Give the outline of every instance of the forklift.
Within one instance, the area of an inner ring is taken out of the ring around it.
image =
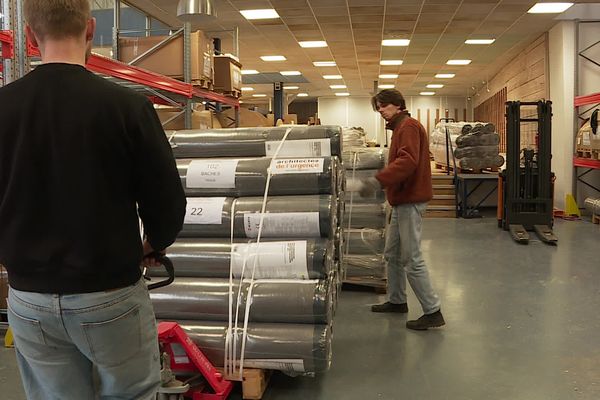
[[[552,108],[551,101],[526,102],[510,101],[506,103],[507,133],[506,169],[500,174],[499,209],[498,221],[499,227],[509,231],[511,236],[517,243],[528,244],[530,239],[529,231],[533,231],[542,242],[552,245],[556,245],[558,240],[552,231],[553,223],[553,187],[554,175],[551,171],[551,126]],[[524,124],[536,124],[537,128],[535,148],[521,148],[521,130]]]

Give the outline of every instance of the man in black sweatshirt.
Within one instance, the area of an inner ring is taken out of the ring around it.
[[[154,251],[162,251],[174,241],[182,226],[186,201],[172,153],[152,104],[143,96],[98,77],[86,69],[95,27],[88,0],[23,0],[27,33],[40,48],[43,63],[21,79],[0,89],[0,263],[6,266],[9,276],[9,323],[14,333],[18,362],[28,399],[89,399],[98,398],[151,399],[159,383],[159,357],[154,314],[140,270],[141,259]],[[144,225],[145,241],[140,239],[138,213]]]

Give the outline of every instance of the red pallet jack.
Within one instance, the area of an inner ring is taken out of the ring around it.
[[[181,400],[186,397],[195,400],[226,400],[233,388],[233,383],[225,379],[222,374],[218,371],[178,324],[174,322],[161,322],[158,326],[158,337],[162,355],[161,386],[158,391],[157,400]],[[149,290],[169,285],[174,279],[174,270],[172,262],[164,255],[154,253],[154,258],[164,266],[168,273],[168,279],[147,285]],[[203,378],[199,384],[184,383],[176,379],[176,374],[196,375],[200,374]]]

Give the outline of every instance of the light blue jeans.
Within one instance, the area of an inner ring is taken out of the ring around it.
[[[10,289],[8,301],[8,320],[14,335],[18,363],[27,398],[31,400],[114,400],[153,399],[160,382],[160,365],[156,321],[144,281],[140,280],[137,284],[124,288],[110,291],[70,295],[45,294],[21,291]]]
[[[428,271],[421,252],[421,242],[422,218],[426,210],[427,203],[405,204],[393,207],[390,224],[388,228],[384,254],[387,265],[387,272],[388,280],[387,285],[390,303],[401,304],[407,302],[406,283],[407,279],[422,307],[424,314],[430,314],[440,310],[440,301],[431,284]]]

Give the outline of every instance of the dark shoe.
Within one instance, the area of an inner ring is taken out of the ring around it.
[[[431,314],[426,314],[422,316],[416,320],[407,321],[406,326],[408,329],[419,330],[426,330],[430,328],[445,326],[445,322],[441,310],[439,310]]]
[[[397,304],[387,302],[380,304],[372,305],[371,310],[372,312],[383,313],[407,313],[408,311],[407,303]]]

